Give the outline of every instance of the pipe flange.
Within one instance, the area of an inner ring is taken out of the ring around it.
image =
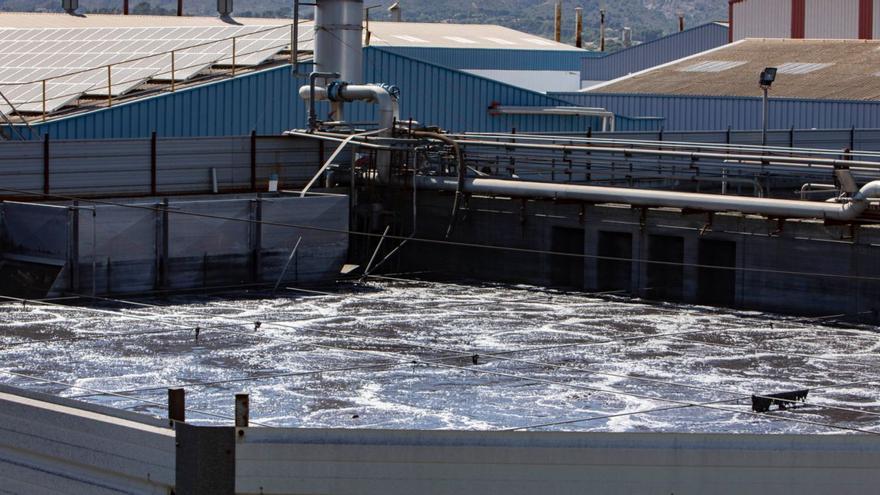
[[[327,96],[328,100],[335,102],[340,102],[345,101],[342,95],[343,90],[349,85],[349,82],[343,81],[333,81],[327,88]]]

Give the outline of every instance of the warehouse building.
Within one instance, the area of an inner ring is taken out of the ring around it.
[[[6,44],[0,59],[0,111],[14,121],[26,120],[5,133],[9,137],[29,138],[44,134],[62,138],[146,137],[154,130],[161,136],[276,134],[305,124],[307,110],[296,95],[310,69],[312,26],[308,22],[300,26],[295,58],[290,47],[294,31],[288,19],[242,19],[233,25],[218,18],[192,17],[37,14],[0,14],[0,41]],[[542,89],[579,88],[579,63],[585,51],[512,30],[491,26],[467,26],[372,22],[365,52],[365,80],[395,84],[401,88],[401,115],[454,130],[580,132],[602,128],[603,120],[585,115],[547,115],[533,111],[514,114],[492,111],[497,107],[544,109],[571,105],[535,89],[535,81],[561,81],[569,86],[546,87]],[[630,120],[620,116],[614,123],[619,129],[657,127],[657,119]],[[457,68],[442,63],[454,59],[468,60]],[[295,59],[300,77],[291,77],[291,61]],[[363,118],[369,118],[373,109],[363,105]],[[551,76],[570,72],[569,79]],[[514,72],[521,81],[511,81]]]
[[[615,79],[725,45],[728,41],[729,35],[728,24],[720,22],[711,22],[621,50],[599,57],[583,58],[581,69],[582,88],[586,89],[599,83]]]
[[[880,0],[729,0],[730,41],[737,41],[748,38],[843,39],[875,39],[880,30]]]
[[[693,131],[737,129],[760,129],[762,124],[762,92],[757,81],[764,67],[778,67],[778,76],[770,91],[769,124],[770,129],[840,129],[880,127],[880,91],[876,75],[880,70],[880,42],[855,40],[812,40],[750,39],[733,43],[717,49],[614,80],[578,93],[552,94],[577,105],[599,106],[624,115],[662,117],[665,130]]]

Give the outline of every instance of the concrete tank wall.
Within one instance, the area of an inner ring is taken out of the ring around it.
[[[134,200],[115,200],[116,204],[102,204],[85,206],[8,203],[2,205],[6,241],[0,250],[4,255],[35,256],[64,264],[50,294],[112,294],[213,287],[246,284],[274,283],[280,276],[294,245],[301,236],[302,242],[283,278],[286,282],[309,284],[331,283],[348,256],[348,196],[312,195],[303,198],[289,194],[233,196]],[[317,227],[336,231],[314,230],[287,226]]]
[[[651,299],[678,300],[688,303],[715,303],[737,307],[814,316],[849,315],[873,321],[880,310],[880,266],[875,261],[880,252],[880,227],[872,225],[827,225],[820,221],[779,221],[737,214],[684,214],[678,209],[634,209],[624,205],[594,205],[471,196],[462,209],[451,240],[489,246],[576,254],[564,256],[535,252],[444,245],[413,242],[408,244],[393,269],[403,271],[429,270],[447,276],[568,287],[593,291],[617,291]],[[449,222],[453,196],[418,191],[418,238],[444,239]],[[409,235],[412,220],[401,214],[401,235]],[[580,249],[570,239],[572,231],[585,237]],[[732,287],[726,280],[712,284],[712,280],[734,275]],[[409,203],[402,200],[398,207],[410,213]],[[571,271],[583,270],[583,277],[570,276]],[[630,245],[621,247],[621,239],[627,239]],[[614,286],[624,279],[626,287]]]

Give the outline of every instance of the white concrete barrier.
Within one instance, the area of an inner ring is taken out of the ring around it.
[[[175,484],[175,432],[161,421],[95,406],[18,391],[0,387],[0,492],[31,495],[50,494],[170,494]]]
[[[826,494],[864,494],[880,487],[880,438],[863,436],[761,435],[449,432],[263,429],[250,427],[236,442],[236,494],[421,494],[497,494],[501,495],[538,494],[660,494],[664,495],[769,493]]]

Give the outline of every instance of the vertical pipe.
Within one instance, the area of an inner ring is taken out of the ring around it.
[[[47,117],[47,82],[44,78],[41,83],[42,83],[42,120],[45,121]]]
[[[768,86],[763,88],[762,121],[762,146],[767,146],[767,141],[768,121],[769,113],[768,109],[769,105],[768,98],[769,100],[769,90]]]
[[[605,9],[600,9],[600,51],[603,52],[605,51],[606,43],[606,32],[605,34],[606,26],[606,14]]]
[[[129,15],[129,0],[123,0],[123,15]]]
[[[250,181],[251,191],[256,193],[257,187],[257,147],[256,130],[252,130],[250,142]]]
[[[241,428],[245,428],[249,426],[249,394],[235,394],[235,427]]]
[[[678,28],[679,32],[683,32],[685,29],[685,23],[684,14],[680,12],[678,14]]]
[[[232,37],[232,66],[231,71],[233,77],[235,75],[236,67],[236,37]]]
[[[575,41],[575,45],[578,49],[583,47],[583,9],[580,7],[576,7],[576,24]]]
[[[97,207],[93,205],[92,210],[92,237],[91,241],[92,275],[92,295],[93,297],[97,295],[96,288],[96,270],[97,264],[96,241],[97,236],[96,231],[97,231],[96,220]]]
[[[299,26],[299,0],[294,0],[294,17],[292,26],[291,41],[291,62],[293,75],[295,78],[298,74],[298,48]]]
[[[151,132],[150,151],[150,174],[151,178],[150,191],[152,196],[157,195],[157,135],[155,130]]]
[[[107,98],[108,98],[107,103],[108,107],[112,106],[112,81],[111,77],[112,71],[112,65],[107,65],[107,79],[108,83]]]
[[[181,388],[170,388],[168,391],[168,413],[169,425],[173,426],[175,422],[185,422],[185,389]]]
[[[176,88],[175,76],[176,68],[175,69],[176,55],[175,50],[172,50],[170,55],[171,57],[171,71],[170,75],[171,83],[171,91],[174,92]]]
[[[178,0],[177,5],[177,16],[183,16],[183,0]]]
[[[557,43],[561,42],[561,37],[562,15],[562,4],[561,0],[557,0],[555,7],[555,40]]]
[[[43,194],[47,196],[50,192],[50,138],[48,133],[44,134],[43,147]]]

